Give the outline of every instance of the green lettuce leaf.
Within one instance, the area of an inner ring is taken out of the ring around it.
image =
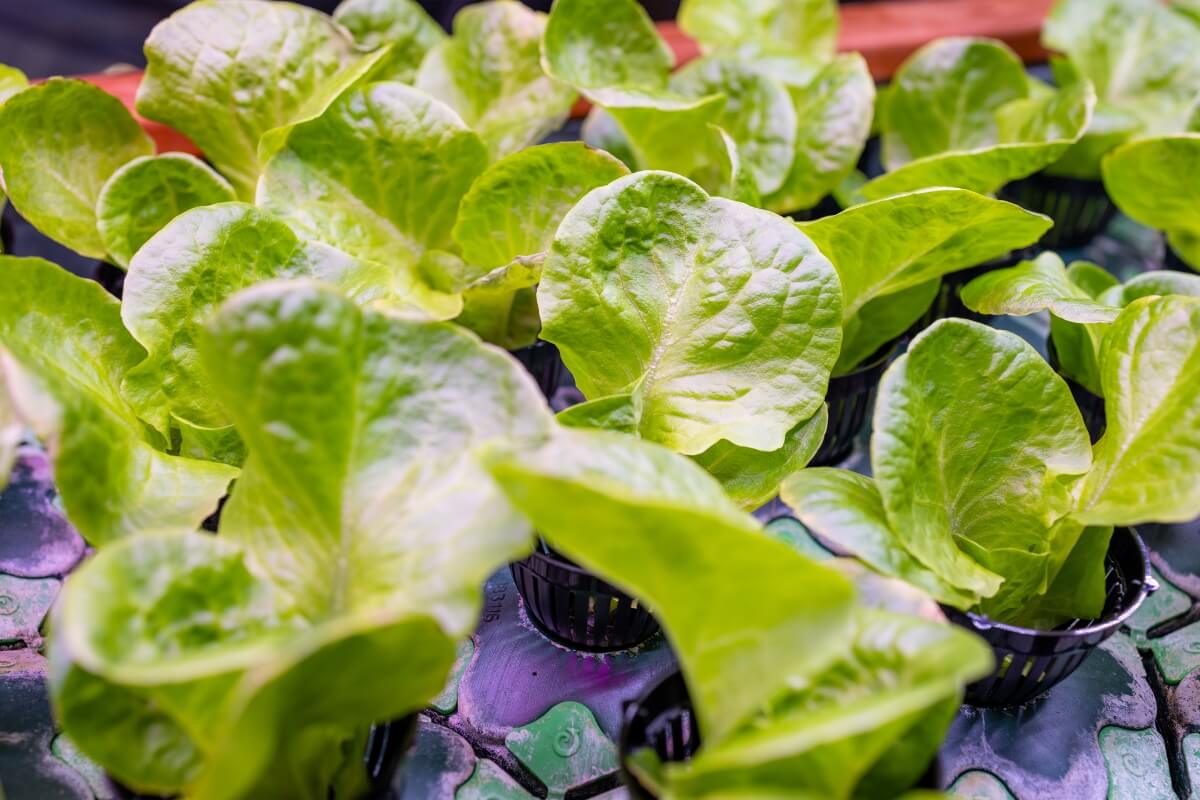
[[[818,412],[841,341],[841,293],[834,268],[792,224],[772,214],[711,196],[679,175],[648,171],[622,178],[588,194],[563,220],[544,266],[538,297],[543,323],[542,337],[556,344],[586,398],[632,394],[640,435],[688,455],[700,454],[723,439],[735,445],[770,452],[781,448],[789,431]]]
[[[928,328],[884,375],[876,405],[871,446],[872,466],[890,526],[903,535],[907,550],[949,585],[991,599],[983,604],[984,612],[1002,621],[1020,612],[1025,602],[1045,592],[1072,548],[1082,526],[1057,525],[1073,508],[1067,478],[1086,474],[1092,463],[1088,434],[1068,388],[1032,347],[1015,335],[963,320],[942,320]]]
[[[704,57],[693,61],[671,76],[669,88],[685,96],[697,99],[719,94],[726,95],[725,107],[715,121],[737,144],[737,153],[753,177],[757,191],[764,196],[779,189],[787,173],[779,167],[791,163],[796,146],[797,132],[797,113],[787,89],[781,84],[762,74],[746,63],[726,58]]]
[[[627,168],[616,159],[576,141],[534,146],[498,161],[487,168],[462,199],[452,234],[466,262],[489,272],[469,285],[464,295],[464,309],[457,321],[491,342],[512,350],[529,345],[535,340],[540,327],[533,287],[540,278],[541,264],[563,217],[587,192],[629,173]]]
[[[129,162],[113,173],[103,187],[97,201],[97,227],[107,253],[120,266],[127,267],[134,255],[146,241],[182,212],[196,207],[236,200],[234,189],[227,181],[200,160],[184,153],[168,153],[158,156],[143,156]]]
[[[1078,141],[1091,122],[1096,99],[1091,85],[1082,80],[1053,92],[1032,94],[1019,59],[1003,45],[987,39],[949,38],[927,44],[903,65],[889,91],[881,121],[885,161],[891,171],[862,186],[864,197],[874,199],[929,186],[955,186],[990,195],[1010,181],[1027,176],[1059,160]]]
[[[546,435],[551,421],[532,380],[510,359],[454,326],[364,311],[329,288],[305,281],[268,283],[246,290],[221,307],[200,347],[215,390],[232,411],[251,454],[222,517],[220,536],[143,534],[103,553],[69,579],[56,614],[52,690],[64,727],[84,751],[132,788],[202,798],[281,797],[319,798],[360,796],[362,733],[369,724],[417,710],[439,692],[454,660],[455,642],[472,629],[486,575],[528,547],[532,532],[477,463],[474,451],[493,442],[530,443]]]
[[[346,28],[359,46],[369,51],[390,47],[389,52],[378,65],[374,76],[381,80],[394,80],[410,84],[415,81],[419,67],[427,53],[446,38],[445,33],[416,0],[343,0],[333,12],[333,20]]]
[[[282,149],[266,165],[258,192],[258,204],[279,215],[301,235],[340,249],[358,259],[390,268],[397,289],[409,303],[439,318],[451,318],[461,312],[461,292],[471,275],[444,276],[439,254],[453,249],[451,233],[462,197],[487,163],[486,147],[449,107],[416,90],[391,81],[352,88],[337,98],[321,116],[292,128]]]
[[[1129,525],[1147,522],[1185,522],[1200,515],[1200,487],[1194,477],[1200,458],[1200,401],[1195,390],[1200,373],[1200,296],[1143,297],[1128,305],[1107,332],[1100,360],[1107,424],[1106,433],[1095,446],[1095,465],[1081,488],[1080,508],[1075,518],[1092,525]]]
[[[712,798],[784,796],[799,789],[811,791],[810,797],[892,799],[904,788],[916,783],[935,755],[960,704],[963,684],[987,674],[992,662],[990,648],[976,637],[953,626],[896,613],[859,609],[849,644],[835,662],[786,694],[728,738],[715,744],[706,738],[691,762],[667,764],[666,775],[670,798]]]
[[[1101,163],[1104,155],[1136,135],[1143,125],[1133,113],[1112,104],[1100,96],[1097,101],[1091,122],[1081,139],[1070,147],[1059,160],[1045,169],[1047,173],[1093,181],[1101,179]],[[1057,57],[1050,60],[1057,86],[1063,87],[1088,81],[1072,62],[1065,58]]]
[[[766,207],[782,213],[811,208],[828,195],[854,170],[869,137],[875,96],[875,85],[865,61],[859,54],[846,54],[837,57],[819,71],[811,81],[802,86],[788,87],[796,112],[795,153],[779,187],[766,197]]]
[[[938,39],[924,46],[900,67],[890,87],[882,140],[884,163],[891,172],[915,160],[950,152],[976,149],[992,145],[1000,139],[997,112],[1006,104],[1027,97],[1028,86],[1024,67],[1020,59],[1008,46],[997,40],[963,37]]]
[[[148,68],[138,93],[137,108],[142,116],[165,123],[187,135],[203,151],[207,159],[234,185],[240,199],[252,201],[261,167],[258,152],[260,138],[269,131],[296,122],[326,83],[337,80],[342,70],[355,68],[359,55],[351,39],[326,15],[301,5],[260,0],[199,0],[180,9],[155,27],[144,45]]]
[[[878,487],[873,479],[848,470],[828,468],[810,468],[796,473],[783,482],[780,495],[806,527],[839,546],[883,574],[899,578],[927,593],[939,602],[961,608],[971,607],[983,598],[977,593],[965,592],[946,582],[916,559],[905,547],[904,537],[895,532],[889,523]]]
[[[1137,140],[1115,150],[1103,161],[1104,188],[1122,211],[1139,222],[1166,232],[1169,245],[1193,268],[1200,271],[1200,223],[1195,212],[1200,199],[1200,189],[1189,178],[1200,165],[1200,133]]]
[[[680,5],[678,17],[680,27],[709,51],[736,51],[749,58],[785,54],[816,64],[826,63],[834,57],[839,23],[837,4],[830,0],[685,0]]]
[[[103,260],[109,253],[97,224],[97,204],[106,181],[126,163],[154,152],[153,142],[118,99],[96,87],[82,81],[56,78],[13,95],[0,108],[0,164],[8,197],[20,214],[45,235],[85,256]]]
[[[1122,308],[1141,298],[1157,295],[1177,295],[1200,296],[1200,275],[1166,270],[1153,270],[1136,275],[1124,284],[1115,284],[1106,288],[1099,296],[1100,301],[1109,305]]]
[[[0,64],[0,106],[12,96],[24,90],[28,85],[28,79],[22,71],[14,67],[4,64]]]
[[[1025,261],[1013,267],[991,271],[971,281],[962,291],[963,303],[973,311],[988,315],[1026,316],[1046,310],[1059,319],[1077,323],[1107,323],[1115,320],[1121,309],[1098,301],[1070,278],[1061,258],[1055,252],[1045,252],[1032,261]]]
[[[482,138],[494,160],[536,143],[560,127],[566,119],[577,95],[570,86],[546,76],[540,62],[540,48],[547,15],[531,10],[515,0],[490,0],[464,8],[454,19],[454,36],[433,48],[422,63],[415,85],[451,106]]]
[[[614,0],[600,4],[587,0],[558,0],[552,7],[545,30],[542,47],[543,64],[548,75],[581,90],[611,87],[635,87],[666,89],[675,58],[670,48],[659,36],[652,20],[640,4],[631,0]]]
[[[936,187],[855,206],[833,216],[797,225],[834,264],[838,272],[843,292],[842,316],[846,331],[836,371],[847,372],[907,329],[923,314],[936,287],[927,285],[952,272],[976,266],[1036,242],[1052,224],[1049,219],[1014,205],[960,189]],[[913,292],[914,301],[894,304],[885,298],[902,298],[906,292]],[[872,324],[860,324],[860,317],[868,308]],[[893,312],[885,325],[878,312],[885,310]]]
[[[812,674],[836,658],[851,624],[852,587],[845,578],[762,533],[754,519],[738,510],[703,470],[665,449],[623,434],[600,431],[562,430],[541,447],[491,456],[488,468],[509,497],[558,551],[625,589],[650,607],[667,631],[685,674],[707,743],[719,742],[750,714],[784,689],[790,676]],[[744,581],[749,577],[770,591],[746,592]]]
[[[1093,84],[1100,99],[1137,119],[1142,135],[1158,135],[1184,130],[1200,86],[1200,63],[1193,57],[1200,45],[1200,28],[1155,0],[1058,0],[1045,22],[1042,34],[1043,43],[1050,48],[1066,54],[1079,73]]]
[[[593,105],[584,120],[581,132],[581,139],[590,146],[607,152],[620,160],[627,166],[636,167],[637,161],[626,136],[614,119],[603,107]]]
[[[170,442],[178,429],[190,451],[213,460],[224,460],[222,452],[239,459],[239,447],[230,448],[232,418],[215,396],[207,375],[200,365],[197,343],[206,323],[222,302],[240,289],[275,278],[310,277],[326,281],[361,302],[386,300],[388,275],[383,269],[362,263],[324,245],[304,241],[272,214],[242,203],[226,203],[192,210],[178,217],[145,245],[134,257],[125,284],[121,316],[129,332],[146,350],[145,358],[125,375],[121,390],[137,414]]]
[[[31,427],[48,448],[54,464],[55,478],[69,520],[93,546],[104,546],[118,538],[146,528],[196,528],[214,509],[237,471],[227,466],[168,455],[159,448],[166,443],[150,433],[124,400],[119,389],[127,374],[146,354],[121,323],[120,304],[93,281],[75,277],[55,265],[38,259],[0,257],[0,270],[6,291],[0,306],[0,342],[10,358],[5,358],[5,378],[18,416]]]

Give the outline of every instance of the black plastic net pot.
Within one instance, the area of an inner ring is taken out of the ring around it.
[[[1097,442],[1106,430],[1106,416],[1104,398],[1095,394],[1065,374],[1062,370],[1052,338],[1047,337],[1047,360],[1049,364],[1062,379],[1067,383],[1076,404],[1080,411],[1092,442]]]
[[[1052,249],[1081,247],[1088,244],[1108,226],[1117,210],[1108,196],[1102,181],[1073,178],[1039,173],[1006,185],[1000,193],[1001,198],[1017,204],[1028,210],[1044,214],[1054,220],[1054,226],[1041,238],[1040,245]]]
[[[651,789],[640,782],[630,765],[630,759],[637,752],[652,748],[661,762],[683,762],[689,760],[697,751],[701,743],[701,735],[684,678],[681,672],[675,672],[650,689],[638,699],[624,704],[621,729],[618,739],[618,747],[622,779],[631,797],[637,800],[653,800],[655,796]],[[915,788],[938,789],[940,785],[939,769],[936,758]]]
[[[417,724],[417,715],[414,713],[399,720],[373,725],[368,734],[362,761],[369,787],[368,800],[385,800],[393,795],[391,790],[405,752],[412,743]],[[122,800],[158,800],[157,796],[139,794],[119,784],[111,782],[116,796]]]
[[[828,408],[828,425],[822,442],[816,453],[810,461],[809,466],[833,466],[845,460],[852,453],[856,439],[864,426],[873,404],[882,375],[896,346],[892,341],[872,355],[865,363],[849,373],[831,378],[826,397]]]
[[[538,549],[527,558],[511,564],[510,570],[529,619],[547,638],[576,650],[609,651],[631,648],[646,640],[659,630],[659,624],[638,601],[552,550],[540,541]]]
[[[629,766],[629,759],[634,753],[647,748],[652,748],[662,762],[681,762],[689,760],[700,746],[700,734],[687,687],[681,672],[675,672],[651,688],[639,700],[625,703],[618,743],[622,779],[629,791],[630,796],[639,800],[650,800],[656,796],[639,781]]]
[[[1094,648],[1112,636],[1158,586],[1151,575],[1148,549],[1132,528],[1117,528],[1113,534],[1106,560],[1106,605],[1098,620],[1074,620],[1047,632],[998,623],[976,613],[943,608],[951,621],[978,634],[992,647],[996,662],[992,675],[967,687],[965,701],[977,707],[1007,707],[1021,705],[1041,696],[1074,672]]]
[[[564,367],[560,354],[556,346],[549,342],[540,340],[528,347],[509,351],[513,357],[517,359],[534,378],[546,399],[551,399],[560,385]]]

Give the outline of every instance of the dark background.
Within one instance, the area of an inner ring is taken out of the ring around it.
[[[143,66],[142,43],[155,23],[186,4],[188,0],[0,0],[0,62],[20,68],[31,77],[99,72],[115,64]],[[471,0],[418,0],[447,29],[455,13]],[[642,0],[656,19],[672,19],[678,6],[678,0]],[[331,13],[340,0],[299,0],[306,4]],[[526,4],[543,11],[548,10],[551,0],[526,0]]]

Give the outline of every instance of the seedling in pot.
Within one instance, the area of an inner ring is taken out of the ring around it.
[[[1146,297],[1130,303],[1113,321],[1099,360],[1110,428],[1094,448],[1068,388],[1034,349],[1018,337],[967,321],[944,320],[927,329],[885,374],[875,412],[871,449],[874,479],[839,469],[804,470],[784,482],[782,495],[808,527],[885,574],[907,579],[950,607],[979,612],[991,620],[1025,628],[1030,636],[1068,622],[1102,617],[1107,594],[1105,561],[1113,528],[1155,520],[1186,521],[1200,514],[1200,486],[1194,478],[1200,462],[1200,404],[1191,388],[1200,366],[1200,297]],[[1125,576],[1144,585],[1145,576]]]
[[[810,464],[828,467],[847,458],[869,410],[878,380],[898,341],[923,318],[937,298],[944,278],[1034,243],[1050,225],[1050,220],[1010,204],[960,189],[938,188],[917,191],[855,206],[836,215],[798,226],[832,261],[839,274],[843,297],[842,315],[843,341],[827,397],[831,419],[824,443]]]
[[[751,509],[773,496],[780,479],[809,460],[825,429],[824,394],[841,342],[841,291],[834,267],[790,221],[734,201],[711,197],[697,185],[675,174],[641,171],[591,192],[563,218],[544,266],[538,293],[545,339],[555,344],[588,402],[563,412],[563,424],[623,430],[693,457],[718,477],[738,502]]]
[[[802,4],[770,3],[748,15],[740,3],[710,1],[683,4],[680,11],[681,25],[703,43],[707,54],[672,74],[673,55],[642,8],[632,0],[597,5],[581,0],[557,0],[552,9],[542,51],[548,73],[578,89],[595,106],[584,126],[584,139],[619,156],[634,169],[669,170],[693,179],[711,193],[786,213],[814,206],[840,184],[857,162],[868,136],[875,88],[863,59],[857,55],[834,56],[836,5],[828,0]]]
[[[649,748],[624,754],[626,768],[635,778],[634,790],[665,798],[796,795],[830,798],[893,797],[924,774],[959,704],[964,683],[987,673],[990,653],[975,637],[943,623],[901,613],[856,596],[854,585],[839,568],[816,563],[764,533],[752,517],[740,511],[702,468],[662,447],[610,432],[561,430],[540,446],[498,449],[487,457],[489,469],[512,501],[558,550],[651,605],[679,659],[701,743],[675,755],[692,757],[684,763],[663,763]]]
[[[1121,310],[1135,300],[1149,296],[1174,295],[1200,296],[1200,276],[1164,271],[1154,271],[1141,274],[1122,284],[1104,269],[1086,262],[1075,262],[1067,268],[1056,254],[1046,253],[1033,260],[977,278],[963,290],[963,299],[969,308],[987,314],[1023,316],[1046,310],[1050,313],[1050,336],[1047,343],[1052,365],[1067,381],[1079,405],[1093,440],[1098,439],[1105,428],[1104,390],[1100,367],[1100,359],[1106,337]]]
[[[201,340],[201,356],[219,398],[230,410],[250,453],[214,537],[189,530],[146,530],[105,548],[67,580],[56,610],[50,647],[52,700],[64,730],[82,750],[119,780],[137,791],[196,797],[354,797],[363,793],[362,752],[370,724],[418,710],[440,691],[455,659],[455,644],[477,621],[482,583],[495,568],[529,548],[533,532],[477,463],[477,449],[492,444],[530,446],[547,434],[552,422],[531,379],[508,357],[455,326],[363,310],[328,287],[302,281],[264,283],[237,295],[218,311]]]
[[[991,195],[1010,182],[1033,173],[1058,160],[1083,135],[1092,117],[1096,93],[1085,80],[1054,91],[1029,82],[1020,59],[1004,43],[991,39],[956,37],[932,41],[916,52],[899,69],[892,84],[879,98],[877,111],[887,173],[866,183],[860,190],[868,200],[931,186],[954,186]]]
[[[1200,194],[1194,178],[1200,165],[1200,133],[1183,134],[1137,140],[1114,150],[1103,162],[1104,182],[1110,195],[1122,211],[1137,221],[1164,232],[1168,250],[1168,265],[1177,264],[1185,270],[1200,271],[1200,220],[1196,212]]]

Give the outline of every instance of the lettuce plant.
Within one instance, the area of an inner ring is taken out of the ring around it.
[[[1098,99],[1095,117],[1081,141],[1046,171],[1090,180],[1100,179],[1101,157],[1114,147],[1134,137],[1179,133],[1187,128],[1200,87],[1200,28],[1176,9],[1154,0],[1058,0],[1045,21],[1042,36],[1043,45],[1065,55],[1065,61],[1053,62],[1055,77],[1060,86],[1082,78],[1094,85]]]
[[[146,531],[104,549],[68,580],[56,608],[50,649],[52,699],[64,729],[86,754],[127,785],[139,791],[202,798],[359,796],[363,740],[368,725],[418,710],[440,690],[455,658],[455,642],[475,625],[485,576],[529,546],[532,532],[476,462],[476,450],[495,441],[530,445],[545,435],[552,421],[532,380],[513,361],[455,326],[363,310],[328,287],[303,281],[266,283],[247,290],[223,305],[201,339],[201,358],[250,453],[223,513],[217,538],[189,531]]]
[[[984,263],[1036,242],[1051,225],[1050,219],[1010,204],[961,189],[935,187],[854,206],[833,216],[798,225],[838,270],[843,298],[842,313],[843,339],[834,374],[848,373],[911,328],[932,303],[944,275]]]
[[[10,200],[23,217],[50,238],[83,255],[126,267],[135,251],[165,224],[187,208],[234,199],[233,189],[226,180],[198,159],[180,152],[155,156],[153,143],[120,101],[93,85],[78,80],[56,79],[14,93],[0,109],[0,127],[6,132],[0,141],[0,165]]]
[[[869,606],[856,598],[852,583],[836,569],[811,561],[787,545],[765,535],[753,518],[739,511],[704,470],[659,446],[609,432],[561,430],[540,446],[499,449],[486,459],[490,470],[511,500],[557,550],[646,602],[661,622],[680,663],[699,723],[703,745],[689,763],[660,764],[648,751],[633,766],[661,798],[735,797],[891,798],[917,780],[933,756],[961,700],[961,686],[987,672],[991,659],[987,648],[970,634],[948,625]]]
[[[585,125],[585,139],[623,157],[635,168],[669,170],[694,179],[710,192],[781,211],[793,211],[813,206],[851,171],[868,136],[875,87],[860,56],[833,57],[824,45],[814,45],[808,69],[790,68],[794,86],[779,78],[784,69],[770,70],[770,59],[753,58],[751,46],[731,46],[734,33],[779,54],[792,47],[808,36],[798,32],[806,12],[796,16],[771,4],[759,17],[744,13],[736,4],[707,3],[681,9],[681,16],[701,38],[714,34],[714,19],[736,19],[723,38],[716,35],[713,52],[672,74],[673,55],[641,7],[632,0],[597,5],[580,0],[558,0],[552,9],[543,44],[543,57],[548,73],[580,90],[596,107]],[[813,17],[828,17],[828,8]]]
[[[1192,388],[1200,374],[1200,298],[1175,296],[1135,299],[1115,318],[1102,346],[1100,372],[1108,422],[1106,434],[1093,446],[1068,388],[1032,347],[1015,335],[963,320],[942,320],[929,327],[885,373],[876,406],[871,447],[873,478],[838,469],[805,469],[783,482],[782,496],[809,528],[835,542],[884,574],[906,579],[950,606],[976,609],[998,621],[1046,630],[1068,619],[1099,617],[1105,598],[1104,559],[1113,526],[1156,521],[1187,521],[1200,514],[1200,486],[1193,478],[1200,459],[1200,402]]]
[[[1200,296],[1200,276],[1167,271],[1153,271],[1140,274],[1123,284],[1102,268],[1087,262],[1076,262],[1067,267],[1055,253],[1044,253],[1037,258],[1007,269],[997,270],[974,280],[963,289],[962,300],[968,308],[983,314],[1024,316],[1046,310],[1051,316],[1050,335],[1063,373],[1095,395],[1103,395],[1104,390],[1100,367],[1100,360],[1105,340],[1121,310],[1134,301],[1147,296],[1170,295]]]
[[[544,265],[538,296],[545,339],[556,344],[588,403],[570,409],[563,418],[568,424],[621,428],[695,458],[719,476],[740,502],[752,506],[770,497],[782,476],[808,462],[825,429],[824,395],[841,343],[841,292],[835,268],[793,224],[769,212],[710,195],[686,178],[663,172],[639,172],[588,193],[563,219]]]
[[[215,508],[237,470],[225,465],[171,455],[168,440],[145,425],[122,393],[122,384],[147,354],[122,324],[119,304],[94,282],[73,276],[45,260],[0,257],[0,281],[5,289],[0,307],[0,357],[9,406],[17,419],[32,428],[47,447],[54,462],[56,482],[69,520],[93,546],[102,546],[141,529],[197,527]]]
[[[1200,163],[1200,132],[1141,139],[1116,149],[1103,162],[1103,173],[1106,190],[1121,210],[1139,222],[1164,231],[1169,245],[1182,260],[1195,270],[1200,271],[1200,223],[1195,212],[1200,199],[1200,191],[1190,178]]]
[[[1096,95],[1090,84],[1083,80],[1053,91],[1029,82],[1020,59],[1003,42],[980,38],[956,37],[937,40],[922,47],[901,66],[886,93],[880,97],[878,112],[886,174],[866,183],[860,191],[869,200],[928,186],[956,186],[991,195],[1008,182],[1032,174],[1060,159],[1089,127]]]

